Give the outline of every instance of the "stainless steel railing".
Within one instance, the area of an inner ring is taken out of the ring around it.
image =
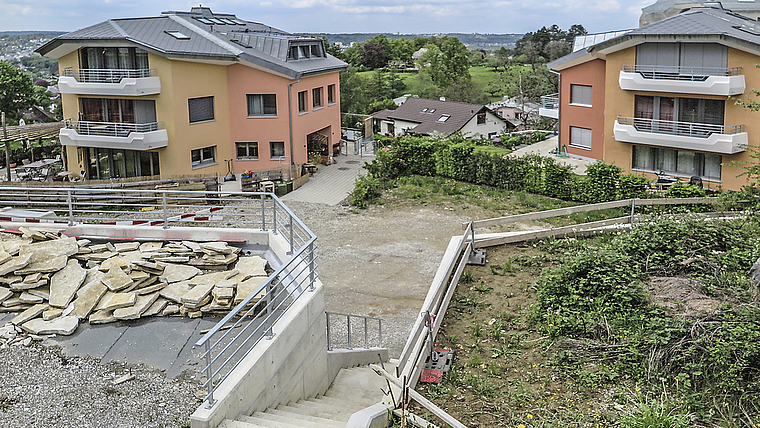
[[[135,132],[142,133],[156,131],[163,127],[163,122],[135,123],[96,122],[92,121],[75,121],[67,118],[64,122],[64,127],[68,129],[75,129],[79,135],[85,135],[123,137],[127,137],[130,133]]]
[[[550,109],[554,110],[559,109],[559,93],[541,96],[541,107],[545,109]]]
[[[382,328],[382,319],[367,316],[347,314],[326,311],[327,339],[327,349],[332,350],[337,347],[339,349],[355,349],[357,335],[364,349],[372,347],[383,347]],[[378,326],[375,331],[374,325]]]
[[[60,71],[60,76],[73,77],[79,82],[88,83],[118,83],[125,78],[142,78],[151,77],[156,75],[156,69],[83,69],[65,68]]]
[[[729,126],[712,124],[674,121],[652,119],[634,118],[618,116],[617,121],[622,125],[632,125],[637,131],[653,133],[706,138],[713,134],[723,134],[732,135],[744,132],[744,125],[737,125]]]
[[[630,73],[638,73],[643,77],[649,79],[679,80],[696,81],[704,81],[710,76],[738,76],[744,73],[741,67],[701,67],[679,66],[643,65],[627,65],[623,64],[623,71]]]

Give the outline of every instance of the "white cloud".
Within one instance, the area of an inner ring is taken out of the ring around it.
[[[601,0],[597,1],[593,8],[593,9],[606,12],[611,12],[618,11],[621,7],[617,0]]]

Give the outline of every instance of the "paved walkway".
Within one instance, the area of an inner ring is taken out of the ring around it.
[[[521,149],[515,150],[513,153],[518,156],[531,153],[553,158],[561,165],[570,165],[575,173],[583,175],[585,174],[587,166],[596,160],[574,158],[576,157],[560,157],[549,152],[558,147],[558,136],[554,136],[542,142],[537,143]]]
[[[363,167],[365,163],[373,160],[374,156],[349,155],[345,156],[340,155],[334,158],[338,162],[329,166],[319,165],[319,170],[310,177],[309,181],[298,189],[281,197],[282,201],[295,201],[336,205],[345,199],[354,188],[355,181],[359,176],[366,175],[367,171]]]

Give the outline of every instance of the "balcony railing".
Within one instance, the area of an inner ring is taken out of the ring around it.
[[[61,71],[61,76],[68,77],[73,77],[76,81],[84,83],[119,83],[125,78],[144,78],[156,76],[156,69],[80,69],[66,68]]]
[[[75,129],[79,135],[122,137],[126,137],[133,132],[138,133],[145,133],[158,130],[163,127],[163,122],[154,122],[138,124],[130,123],[99,122],[87,121],[81,121],[65,120],[64,125],[66,129]]]
[[[541,96],[541,108],[554,110],[559,109],[559,95],[560,94],[556,93],[551,95]]]
[[[735,135],[744,132],[744,125],[737,125],[729,126],[701,123],[671,121],[651,119],[623,117],[618,116],[617,120],[619,124],[633,126],[637,131],[664,134],[694,137],[702,138],[706,138],[713,134]]]
[[[719,76],[726,77],[739,76],[743,74],[742,67],[733,67],[729,68],[717,67],[699,67],[677,66],[643,65],[623,65],[623,72],[630,73],[639,73],[643,78],[650,79],[674,80],[697,81],[704,81],[711,76]]]

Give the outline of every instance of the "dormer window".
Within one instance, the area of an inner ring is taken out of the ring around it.
[[[179,31],[173,30],[166,30],[165,33],[179,40],[188,40],[191,38]]]
[[[299,60],[324,57],[325,55],[321,43],[317,42],[311,43],[305,43],[301,42],[296,44],[291,43],[288,56],[288,60]]]

